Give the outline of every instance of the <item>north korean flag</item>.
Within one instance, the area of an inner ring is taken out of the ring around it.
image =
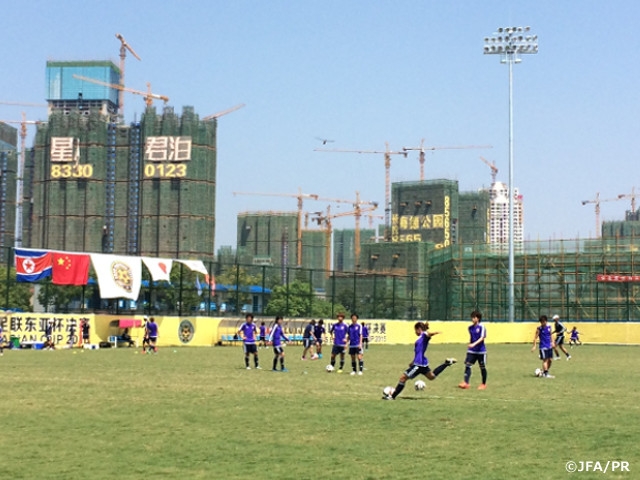
[[[50,276],[52,272],[53,259],[53,255],[51,251],[45,250],[19,249],[15,248],[15,258],[16,278],[18,282],[34,282]]]

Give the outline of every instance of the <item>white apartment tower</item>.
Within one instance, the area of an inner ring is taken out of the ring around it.
[[[508,252],[509,234],[509,190],[507,185],[502,182],[496,182],[491,185],[490,194],[489,238],[489,243],[492,249],[499,252]],[[522,251],[523,247],[524,229],[523,214],[523,199],[516,187],[513,192],[514,196],[514,250],[518,251]]]

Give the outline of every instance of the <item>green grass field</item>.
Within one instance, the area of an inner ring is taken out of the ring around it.
[[[471,380],[472,389],[464,391],[456,387],[463,377],[465,346],[435,344],[428,349],[432,368],[450,355],[460,360],[419,393],[411,384],[395,402],[381,401],[382,388],[394,384],[412,357],[412,346],[372,346],[365,354],[365,374],[361,377],[324,372],[329,359],[301,362],[301,347],[287,346],[287,373],[271,373],[272,350],[259,350],[263,370],[245,370],[241,347],[185,348],[161,348],[158,355],[142,355],[129,348],[92,351],[6,351],[0,361],[4,389],[0,398],[2,478],[89,478],[268,479],[335,478],[358,479],[564,479],[573,474],[577,478],[640,478],[640,394],[637,381],[638,347],[584,346],[571,350],[573,360],[553,362],[554,379],[534,378],[533,371],[540,363],[527,345],[490,345],[488,390],[476,391],[480,375],[476,366]],[[630,472],[566,473],[567,461],[610,461],[628,461]]]

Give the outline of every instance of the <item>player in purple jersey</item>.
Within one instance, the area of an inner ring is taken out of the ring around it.
[[[342,373],[345,361],[345,353],[346,343],[347,327],[344,323],[345,314],[340,312],[337,316],[337,322],[331,325],[329,332],[333,340],[333,344],[330,363],[332,367],[335,367],[336,360],[336,356],[340,354],[340,364],[337,373]]]
[[[574,345],[582,345],[582,343],[579,338],[580,333],[575,326],[571,329],[569,345],[570,343],[570,348],[573,348]]]
[[[564,346],[565,334],[567,330],[565,326],[561,323],[559,319],[559,315],[555,314],[552,318],[554,322],[553,328],[553,332],[555,335],[555,341],[556,347],[554,347],[555,360],[560,360],[558,349],[560,349],[566,356],[567,360],[571,360],[571,356]]]
[[[243,346],[245,365],[246,369],[250,371],[249,360],[249,355],[253,353],[254,359],[254,364],[256,369],[260,369],[256,340],[257,329],[254,320],[253,314],[249,313],[245,317],[245,321],[238,330],[236,334],[240,335],[243,341]]]
[[[472,373],[472,367],[477,361],[481,371],[482,381],[478,388],[480,391],[486,389],[487,372],[486,367],[486,347],[484,341],[486,337],[486,328],[481,324],[482,316],[479,311],[473,311],[471,314],[472,325],[468,328],[470,336],[470,340],[465,361],[465,366],[464,381],[457,386],[462,389],[470,389],[469,381]]]
[[[362,338],[363,348],[364,350],[368,350],[369,342],[369,327],[366,323],[362,323]]]
[[[154,317],[151,317],[147,323],[145,329],[145,335],[149,340],[148,346],[146,352],[147,353],[157,353],[158,324],[155,321]]]
[[[267,338],[266,327],[265,322],[261,322],[260,329],[259,327],[260,343],[260,348],[263,348],[261,347],[267,348]]]
[[[306,355],[312,348],[315,343],[315,337],[314,332],[316,323],[314,318],[305,326],[303,333],[303,337],[302,339],[304,348],[301,359],[306,361]],[[315,354],[311,355],[311,359],[314,360],[318,358]]]
[[[277,372],[277,364],[279,359],[282,372],[288,372],[284,364],[284,359],[285,355],[282,340],[289,343],[290,339],[284,334],[281,323],[283,319],[281,316],[277,316],[275,320],[275,324],[269,337],[269,341],[273,346],[274,355],[272,371]]]
[[[362,341],[363,337],[362,332],[362,327],[358,322],[359,316],[353,312],[351,315],[352,324],[347,327],[347,333],[349,348],[349,352],[351,359],[352,370],[351,375],[362,375],[364,369]],[[358,369],[356,366],[356,355],[358,359]]]
[[[314,331],[315,342],[316,348],[316,354],[319,359],[321,359],[323,355],[322,354],[322,345],[324,340],[324,336],[326,332],[323,319],[319,319],[315,326]]]
[[[414,357],[408,369],[403,372],[392,394],[385,394],[382,398],[385,400],[393,400],[401,393],[405,386],[406,381],[414,378],[420,374],[424,375],[428,380],[433,380],[448,367],[456,363],[456,358],[448,358],[440,365],[431,371],[426,353],[430,339],[441,332],[428,332],[428,322],[417,322],[414,326],[415,333],[418,338],[415,343],[414,348]]]
[[[541,315],[539,319],[540,326],[536,328],[533,344],[531,351],[535,351],[536,344],[539,340],[539,356],[542,361],[542,377],[549,378],[555,378],[548,373],[551,366],[553,357],[553,350],[555,343],[553,340],[551,327],[548,324],[548,319],[546,315]]]

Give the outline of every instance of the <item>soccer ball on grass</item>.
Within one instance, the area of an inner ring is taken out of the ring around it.
[[[535,376],[537,377],[541,377],[543,373],[541,369],[540,368],[536,368],[534,372]]]
[[[383,389],[383,394],[386,396],[392,396],[395,391],[395,388],[391,386],[388,386]]]
[[[422,380],[417,380],[414,385],[416,391],[421,391],[425,389],[426,385],[426,383]]]
[[[328,373],[332,373],[334,371],[334,367],[330,364],[329,363],[326,367],[327,374]]]

